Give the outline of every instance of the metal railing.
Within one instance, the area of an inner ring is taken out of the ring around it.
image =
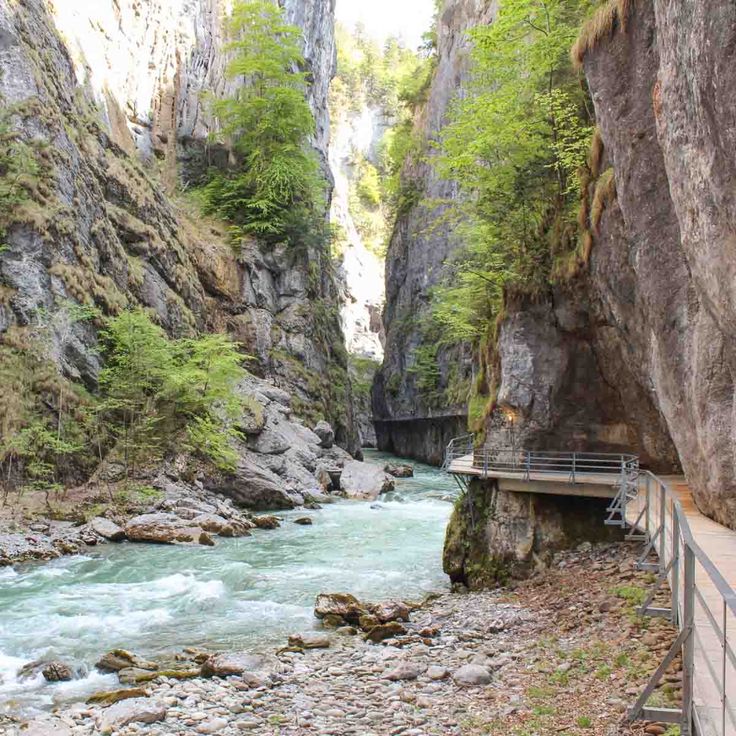
[[[682,736],[695,732],[703,736],[733,736],[736,732],[736,660],[731,642],[736,628],[736,593],[696,541],[678,496],[665,481],[649,472],[642,473],[638,496],[629,502],[630,525],[636,530],[629,538],[642,538],[646,545],[638,563],[639,568],[657,571],[657,578],[639,613],[667,617],[678,626],[679,634],[643,692],[629,712],[630,720],[642,718],[680,724]],[[682,654],[682,705],[680,709],[648,706],[648,702],[674,659]],[[665,581],[669,584],[670,606],[666,608],[653,606],[655,595]],[[653,552],[659,558],[655,564],[647,560]]]
[[[520,475],[527,480],[544,473],[569,473],[569,483],[575,483],[585,476],[617,474],[619,491],[609,507],[608,523],[631,528],[627,538],[644,541],[644,549],[637,566],[656,573],[655,581],[639,611],[643,615],[668,617],[678,628],[678,635],[628,714],[630,720],[644,719],[680,725],[681,736],[736,736],[736,655],[731,643],[736,629],[736,592],[697,542],[677,494],[665,481],[648,471],[640,473],[638,456],[628,454],[602,454],[475,448],[472,434],[450,441],[443,468],[457,476],[495,477],[503,474]],[[666,707],[660,702],[651,702],[657,688],[678,656],[682,659],[682,688],[681,707]],[[669,586],[669,605],[654,604],[658,594],[663,596],[665,581]],[[650,561],[652,553],[658,557],[656,562]],[[735,558],[728,563],[736,566]]]
[[[525,480],[530,480],[532,475],[555,474],[567,474],[570,483],[575,484],[592,475],[615,475],[619,484],[621,475],[638,477],[639,467],[639,457],[631,454],[539,451],[507,448],[475,447],[472,434],[453,439],[447,446],[443,468],[461,475],[465,470],[468,474],[483,477],[495,476],[501,474],[519,475]]]

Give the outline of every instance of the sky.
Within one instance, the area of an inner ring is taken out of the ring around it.
[[[402,37],[410,49],[419,46],[422,34],[429,30],[434,12],[434,0],[337,0],[336,7],[337,20],[350,29],[358,22],[362,22],[370,35],[381,41],[393,35]]]

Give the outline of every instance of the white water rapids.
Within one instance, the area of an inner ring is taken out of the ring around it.
[[[313,605],[317,593],[343,591],[371,601],[394,596],[412,598],[449,586],[441,568],[441,549],[455,491],[449,479],[434,468],[415,464],[415,478],[397,481],[397,490],[376,503],[342,501],[308,513],[315,521],[311,527],[291,523],[305,511],[287,512],[280,530],[255,532],[251,538],[217,540],[216,548],[122,544],[93,548],[84,555],[67,557],[44,564],[28,564],[0,570],[0,713],[30,713],[116,685],[116,676],[98,674],[92,665],[104,652],[121,646],[144,656],[176,651],[188,645],[219,649],[260,649],[285,644],[287,635],[314,628]],[[68,683],[48,684],[40,677],[20,683],[15,676],[19,666],[39,658],[61,660],[78,665],[87,676]],[[391,456],[372,454],[368,460],[383,463]]]

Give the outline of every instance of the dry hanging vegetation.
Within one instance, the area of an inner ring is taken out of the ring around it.
[[[585,23],[576,41],[571,50],[571,58],[576,69],[582,68],[585,55],[592,50],[604,39],[613,35],[617,29],[626,31],[628,22],[635,0],[610,0],[596,11],[592,18]]]

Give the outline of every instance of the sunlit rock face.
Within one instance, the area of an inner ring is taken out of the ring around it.
[[[645,463],[660,471],[678,471],[681,464],[700,510],[720,522],[736,528],[736,460],[734,454],[736,301],[734,287],[736,201],[733,196],[735,115],[732,102],[736,84],[732,38],[736,9],[728,2],[677,4],[659,2],[632,4],[625,29],[618,25],[586,54],[584,66],[605,148],[604,167],[613,166],[617,197],[603,213],[587,275],[550,294],[542,304],[513,304],[501,329],[500,354],[503,373],[498,402],[516,418],[514,431],[518,442],[544,448],[631,449],[640,452]],[[503,442],[511,430],[498,411],[487,428],[492,441]]]
[[[383,358],[383,325],[380,317],[385,301],[383,260],[366,246],[350,213],[350,189],[354,174],[352,163],[356,152],[364,155],[368,161],[376,165],[378,156],[378,145],[391,123],[379,109],[367,106],[356,113],[347,112],[341,119],[333,121],[333,134],[330,149],[330,163],[335,183],[331,214],[332,221],[342,227],[345,240],[342,246],[341,263],[345,294],[342,307],[342,321],[348,352],[380,362]]]
[[[70,319],[70,303],[92,303],[108,315],[135,304],[147,306],[170,334],[183,335],[198,329],[227,329],[253,358],[252,371],[273,377],[292,392],[307,419],[328,418],[335,426],[339,442],[355,449],[338,306],[338,291],[322,250],[296,252],[286,246],[269,250],[248,242],[236,258],[224,224],[205,220],[179,191],[201,181],[210,164],[227,162],[227,151],[207,143],[217,125],[211,113],[211,96],[230,94],[239,80],[226,80],[225,22],[230,4],[222,0],[108,0],[84,3],[73,0],[0,0],[0,90],[3,106],[12,107],[11,126],[32,147],[40,173],[29,185],[30,200],[12,213],[0,259],[0,333],[13,327],[30,332],[44,314],[47,351],[66,374],[94,385],[99,367],[96,330],[92,323]],[[285,7],[287,18],[303,28],[305,54],[310,81],[309,98],[316,120],[315,146],[326,165],[329,130],[327,91],[335,69],[334,0],[290,0]]]

